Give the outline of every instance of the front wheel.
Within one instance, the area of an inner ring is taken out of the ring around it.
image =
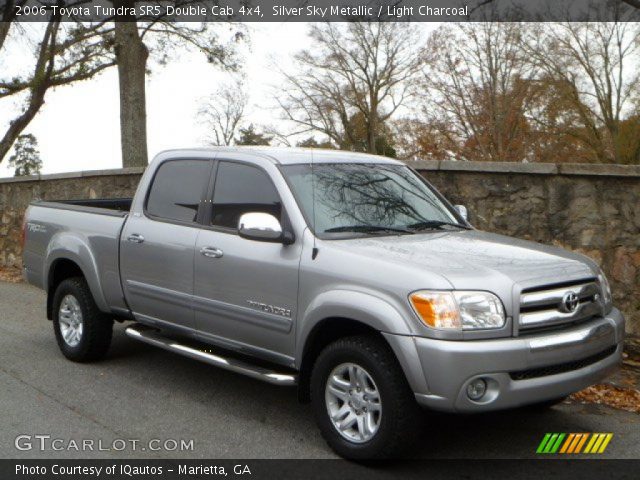
[[[59,347],[64,356],[70,360],[78,362],[87,362],[97,360],[105,356],[111,343],[113,324],[113,320],[99,310],[93,298],[85,279],[81,277],[65,279],[56,289],[53,302],[54,314],[53,323],[56,339]]]
[[[414,438],[415,428],[420,411],[403,373],[393,353],[383,339],[371,336],[355,336],[341,339],[329,345],[322,351],[314,365],[311,378],[311,398],[315,417],[322,434],[329,446],[342,457],[357,460],[392,458],[400,454]]]

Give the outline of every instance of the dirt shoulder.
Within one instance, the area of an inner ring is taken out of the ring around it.
[[[23,282],[22,272],[20,268],[16,267],[0,267],[0,281],[3,281],[13,283],[18,283]]]
[[[640,414],[640,336],[628,336],[625,341],[625,350],[621,367],[603,383],[594,385],[572,395],[568,401],[572,403],[605,405],[610,407]]]

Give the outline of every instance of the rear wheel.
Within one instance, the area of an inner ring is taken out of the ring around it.
[[[85,279],[80,276],[63,280],[57,288],[54,296],[53,307],[54,316],[53,323],[56,340],[61,351],[68,359],[78,362],[87,362],[100,359],[105,356],[111,343],[113,324],[113,320],[99,310],[94,301]]]
[[[348,459],[361,460],[380,458],[392,458],[398,456],[413,439],[420,410],[393,353],[383,339],[370,336],[356,336],[341,339],[327,346],[320,354],[313,368],[311,380],[311,397],[315,417],[324,439],[335,452]]]

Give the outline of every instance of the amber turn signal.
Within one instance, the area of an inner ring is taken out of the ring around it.
[[[458,309],[454,298],[451,292],[439,292],[419,291],[410,295],[410,300],[415,312],[426,325],[433,328],[444,329],[461,329],[461,321]]]

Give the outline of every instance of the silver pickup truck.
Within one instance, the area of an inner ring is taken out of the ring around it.
[[[34,202],[27,210],[24,227],[24,273],[28,281],[48,292],[46,311],[62,353],[72,361],[98,360],[108,352],[114,321],[135,321],[125,331],[131,338],[274,384],[297,386],[301,401],[310,401],[322,435],[337,454],[354,459],[395,456],[411,439],[420,407],[449,412],[481,412],[535,404],[550,405],[606,376],[621,360],[625,319],[613,305],[609,285],[601,269],[589,258],[556,248],[476,230],[468,223],[464,206],[453,207],[424,178],[403,163],[377,156],[322,150],[217,148],[176,150],[160,153],[146,170],[133,199]]]

